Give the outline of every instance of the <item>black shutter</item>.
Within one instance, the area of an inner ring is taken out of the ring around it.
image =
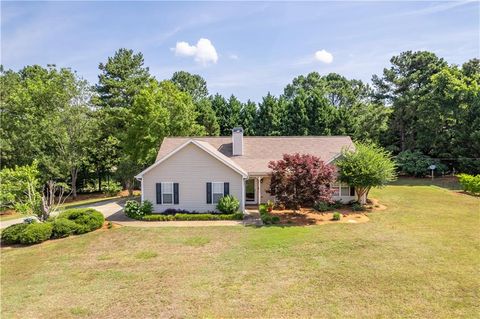
[[[230,195],[229,194],[229,184],[230,183],[226,182],[224,184],[224,196]]]
[[[156,203],[158,204],[162,204],[161,191],[161,183],[156,183]]]
[[[352,186],[350,186],[350,196],[355,196],[355,188]]]
[[[174,204],[179,204],[179,184],[177,183],[173,183],[174,195]]]
[[[206,185],[206,202],[207,204],[211,204],[212,202],[212,184],[211,182],[207,182]]]

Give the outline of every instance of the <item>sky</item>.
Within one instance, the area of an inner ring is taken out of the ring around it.
[[[257,102],[269,92],[275,95],[281,94],[284,88],[294,77],[314,71],[324,74],[336,72],[348,77],[369,82],[373,74],[380,75],[392,56],[407,50],[429,50],[453,64],[460,65],[470,59],[480,56],[480,1],[447,1],[427,2],[401,1],[273,2],[132,2],[128,1],[38,2],[11,2],[1,1],[1,62],[6,69],[18,70],[27,65],[38,64],[44,66],[55,63],[58,67],[69,67],[94,85],[98,80],[98,65],[120,48],[127,48],[142,53],[152,75],[160,80],[170,78],[175,71],[183,70],[205,77],[210,93],[219,93],[227,97],[233,94],[243,101],[250,99]]]

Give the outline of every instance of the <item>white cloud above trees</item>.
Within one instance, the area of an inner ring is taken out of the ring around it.
[[[190,45],[188,42],[182,41],[176,43],[176,47],[172,49],[177,56],[189,57],[193,57],[195,61],[203,65],[207,65],[210,63],[216,63],[218,60],[218,56],[217,52],[215,48],[210,40],[205,38],[198,39],[197,45]]]
[[[333,59],[333,55],[329,52],[323,49],[322,50],[316,51],[314,55],[315,59],[318,61],[328,64],[332,63]]]

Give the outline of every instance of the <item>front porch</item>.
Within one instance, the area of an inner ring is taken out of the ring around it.
[[[250,176],[245,182],[245,208],[248,209],[248,208],[257,209],[259,204],[265,203],[270,200],[275,198],[269,194],[270,182],[270,176]]]

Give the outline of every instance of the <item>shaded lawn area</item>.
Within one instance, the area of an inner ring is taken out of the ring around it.
[[[479,314],[480,199],[431,186],[390,186],[381,190],[371,191],[373,196],[389,207],[386,211],[369,213],[370,222],[363,224],[334,224],[319,226],[246,228],[242,227],[168,228],[120,228],[105,230],[25,248],[3,249],[1,258],[2,318],[31,318],[119,317],[123,318],[166,317],[383,317],[391,318],[420,317],[440,318],[475,317]]]

